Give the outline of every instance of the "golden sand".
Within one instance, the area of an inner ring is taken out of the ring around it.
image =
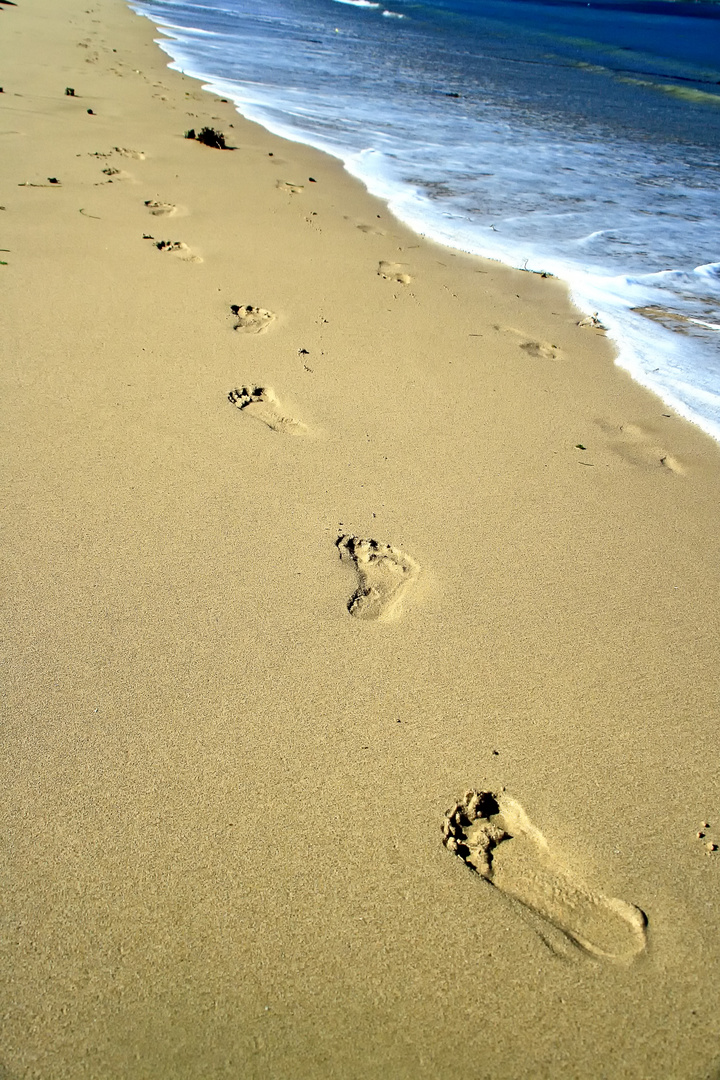
[[[0,97],[1,259],[6,568],[0,1077],[4,1080],[231,1078],[242,1080],[537,1080],[717,1078],[720,1068],[720,783],[718,748],[720,450],[614,366],[611,343],[570,304],[563,284],[435,247],[404,228],[330,158],[271,136],[167,65],[151,26],[118,0],[26,0],[0,8],[3,93]],[[213,149],[183,136],[206,125],[222,130],[232,150]]]

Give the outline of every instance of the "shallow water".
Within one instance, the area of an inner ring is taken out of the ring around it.
[[[672,406],[720,440],[720,63],[720,4],[659,0],[539,3],[520,0],[444,0],[433,2],[354,0],[152,0],[131,5],[163,28],[162,46],[178,67],[235,101],[240,112],[278,134],[334,154],[402,219],[421,233],[452,246],[527,269],[553,273],[567,280],[580,307],[599,316],[619,345],[619,362]]]

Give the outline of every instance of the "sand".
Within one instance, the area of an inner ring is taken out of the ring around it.
[[[719,448],[615,366],[612,344],[571,305],[562,283],[432,246],[407,230],[328,157],[270,136],[192,80],[168,70],[153,27],[116,0],[24,0],[2,7],[1,240],[5,556],[0,1077],[29,1078],[455,1079],[704,1078],[720,1076],[720,851],[718,748]],[[182,136],[209,124],[223,131],[232,150],[216,150]]]

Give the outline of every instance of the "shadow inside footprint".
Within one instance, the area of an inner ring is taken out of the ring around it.
[[[306,426],[300,422],[284,413],[277,400],[272,389],[268,387],[251,386],[232,390],[228,395],[228,400],[239,409],[246,412],[263,423],[274,431],[289,434],[302,434],[308,431]]]
[[[350,535],[340,535],[336,542],[341,560],[350,559],[355,563],[358,577],[358,587],[346,606],[350,614],[359,619],[387,621],[398,614],[400,604],[408,588],[418,577],[420,568],[414,560],[397,549],[370,539],[363,539]]]
[[[551,853],[544,837],[530,821],[521,805],[504,792],[471,790],[447,812],[443,824],[443,841],[446,847],[491,884],[544,918],[585,951],[597,957],[628,963],[645,949],[647,918],[640,909],[622,900],[595,893],[564,869]]]

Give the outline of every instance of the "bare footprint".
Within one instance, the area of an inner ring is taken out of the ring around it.
[[[297,194],[304,191],[304,185],[300,185],[278,180],[276,186],[278,189],[290,194]]]
[[[683,464],[675,457],[667,452],[657,439],[657,435],[652,429],[631,423],[615,427],[600,421],[599,425],[610,437],[610,446],[619,456],[638,467],[661,468],[679,475],[684,475],[686,470]]]
[[[622,900],[595,893],[565,869],[552,854],[543,835],[530,821],[521,805],[504,792],[471,790],[446,813],[442,828],[445,846],[495,887],[544,918],[578,946],[595,957],[628,963],[645,949],[647,918],[640,909]]]
[[[165,202],[157,200],[145,200],[144,204],[147,208],[150,214],[154,216],[176,216],[178,209],[175,204]]]
[[[238,305],[231,305],[231,310],[237,321],[233,329],[239,332],[256,334],[265,332],[276,318],[275,314],[269,310],[249,305],[244,306]]]
[[[155,246],[159,251],[173,254],[178,258],[183,261],[195,263],[200,263],[204,260],[199,256],[193,253],[189,247],[184,243],[179,241],[155,241]]]
[[[305,425],[284,413],[272,389],[268,387],[251,386],[232,390],[228,395],[228,400],[239,409],[265,424],[273,431],[288,434],[304,434],[307,430]]]
[[[412,281],[412,277],[405,271],[405,264],[382,261],[379,264],[377,274],[385,280],[394,281],[403,284],[408,284]]]
[[[384,230],[377,226],[345,216],[344,220],[348,221],[352,221],[357,229],[365,234],[381,236],[387,235]]]
[[[130,174],[124,170],[119,169],[113,166],[108,166],[102,169],[102,173],[109,178],[107,182],[128,180],[132,178],[131,174]]]
[[[358,576],[358,587],[348,602],[347,607],[350,614],[359,619],[381,621],[388,621],[398,614],[401,602],[407,590],[418,577],[421,568],[414,560],[389,544],[381,544],[371,539],[363,539],[350,535],[340,535],[336,543],[341,560],[349,559],[354,562]]]
[[[531,357],[538,359],[549,360],[557,358],[560,352],[558,346],[549,342],[540,340],[536,340],[522,331],[511,327],[503,327],[496,324],[494,328],[499,331],[510,334],[516,339],[519,348]]]

